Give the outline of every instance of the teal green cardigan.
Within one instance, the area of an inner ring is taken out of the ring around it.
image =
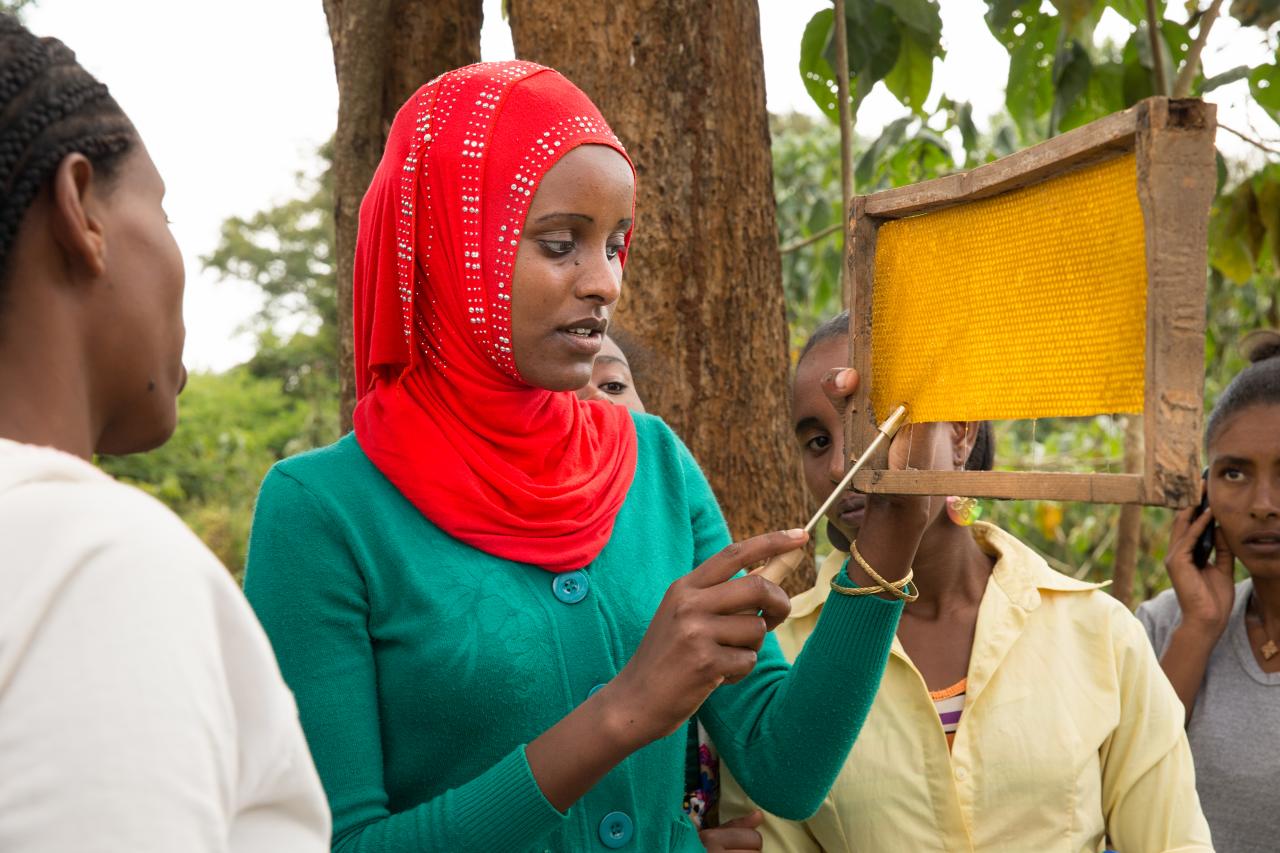
[[[559,585],[551,572],[486,555],[451,537],[425,518],[368,460],[351,434],[326,448],[282,461],[266,476],[254,515],[245,591],[274,645],[284,676],[297,697],[302,723],[334,815],[333,850],[396,853],[630,850],[647,852],[702,850],[682,807],[685,729],[630,755],[564,814],[545,800],[528,766],[524,747],[621,670],[637,647],[669,584],[729,543],[728,532],[710,488],[687,449],[659,419],[639,414],[637,472],[606,548],[573,585]],[[716,690],[697,714],[751,799],[776,814],[799,820],[816,811],[849,751],[877,690],[900,612],[899,602],[833,595],[801,657],[789,668],[771,634],[750,677]]]

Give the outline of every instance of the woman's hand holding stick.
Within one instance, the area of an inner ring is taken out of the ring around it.
[[[790,600],[779,587],[759,575],[736,576],[741,570],[772,557],[802,549],[808,537],[802,529],[770,533],[730,545],[670,585],[633,657],[613,680],[527,746],[525,757],[547,801],[565,811],[610,770],[633,752],[685,725],[714,689],[725,683],[736,683],[752,671],[766,633],[782,622],[790,612]]]
[[[869,496],[866,514],[859,537],[859,552],[890,583],[905,576],[930,515],[928,498],[880,495]],[[830,505],[848,489],[854,476],[885,439],[890,441],[889,464],[890,469],[905,470],[914,461],[918,467],[932,468],[940,436],[944,435],[942,424],[909,425],[901,430],[908,412],[900,405],[880,427],[874,440],[862,453],[804,529],[809,532],[821,521]],[[850,368],[831,371],[823,380],[823,390],[834,408],[843,415],[860,381],[857,372]],[[756,571],[779,585],[804,559],[804,552],[793,552],[775,558]],[[860,584],[876,585],[856,564],[851,563],[847,572]]]

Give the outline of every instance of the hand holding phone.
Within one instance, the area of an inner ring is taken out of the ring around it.
[[[1192,549],[1192,559],[1197,568],[1203,569],[1207,567],[1213,552],[1216,533],[1216,523],[1211,519],[1204,530],[1196,540]],[[1202,474],[1202,496],[1200,502],[1193,512],[1191,518],[1193,522],[1209,508],[1208,487],[1208,468],[1205,468]]]
[[[1173,522],[1169,547],[1166,553],[1165,566],[1182,612],[1182,626],[1197,635],[1216,641],[1225,629],[1234,605],[1233,557],[1225,540],[1220,541],[1212,508],[1204,497],[1198,506],[1185,508],[1176,513]]]

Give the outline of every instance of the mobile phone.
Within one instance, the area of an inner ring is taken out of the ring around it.
[[[1203,569],[1207,567],[1214,548],[1216,529],[1216,523],[1211,520],[1202,533],[1195,542],[1192,549],[1192,558],[1194,563],[1198,568]],[[1209,506],[1208,491],[1208,467],[1202,472],[1202,496],[1200,502],[1192,514],[1192,521],[1199,517]]]

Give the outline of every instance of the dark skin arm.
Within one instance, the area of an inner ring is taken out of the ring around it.
[[[751,672],[766,632],[780,624],[790,612],[790,603],[783,590],[757,573],[734,579],[739,570],[801,547],[808,538],[799,530],[769,534],[731,545],[670,587],[636,653],[621,673],[609,684],[529,745],[526,752],[533,774],[548,801],[564,812],[625,757],[682,726],[721,683],[736,683]],[[877,495],[869,503],[858,546],[863,555],[887,581],[902,578],[911,564],[929,518],[928,498]],[[899,432],[890,448],[890,465],[920,464],[932,442],[928,437],[946,425],[926,425]],[[857,375],[852,369],[845,374],[845,383],[831,386],[844,402],[856,387]]]
[[[563,813],[627,756],[684,725],[717,686],[742,680],[753,669],[766,633],[784,620],[790,611],[790,602],[781,588],[759,576],[733,577],[743,568],[773,556],[802,547],[808,538],[799,530],[771,533],[730,545],[670,586],[635,654],[616,678],[527,746],[526,755],[533,775],[547,800]]]
[[[929,520],[929,498],[869,494],[864,519],[857,538],[857,547],[864,559],[886,580],[892,582],[904,577],[912,563]],[[932,467],[936,432],[946,428],[946,424],[906,425],[893,437],[889,451],[889,467],[896,470]],[[854,369],[831,370],[823,379],[823,391],[837,411],[844,415],[851,404],[850,399],[858,387],[859,377]],[[859,585],[870,586],[876,583],[851,559],[847,569],[850,579]],[[887,592],[880,597],[892,598]]]
[[[994,561],[980,549],[968,529],[952,523],[941,512],[941,498],[869,497],[867,511],[858,534],[859,551],[878,572],[898,571],[909,554],[920,596],[903,614],[898,630],[899,641],[932,690],[953,684],[967,674],[980,604]],[[910,424],[897,434],[889,451],[889,468],[963,470],[977,433],[973,425],[962,423]],[[857,384],[854,372],[835,368],[821,380],[822,391],[835,410],[842,414]],[[849,565],[850,579],[861,585],[873,584],[852,560]]]
[[[1234,602],[1234,557],[1220,530],[1216,533],[1213,563],[1204,569],[1196,567],[1191,556],[1195,541],[1212,519],[1212,510],[1207,510],[1193,521],[1191,515],[1193,510],[1189,508],[1179,512],[1175,517],[1166,567],[1182,612],[1182,621],[1174,631],[1159,663],[1183,704],[1188,723],[1214,647],[1226,628]]]

